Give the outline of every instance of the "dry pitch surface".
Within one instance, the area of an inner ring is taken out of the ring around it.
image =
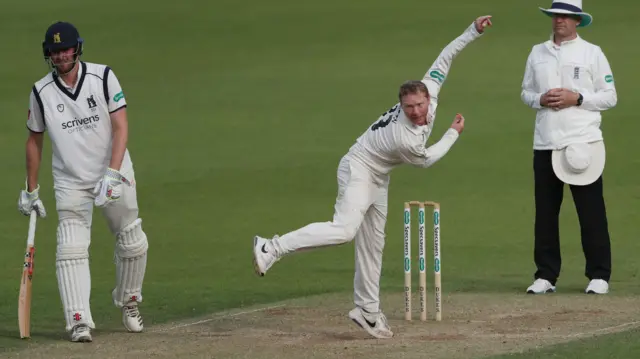
[[[260,307],[245,308],[185,322],[147,328],[146,333],[132,334],[121,332],[96,332],[93,343],[81,344],[62,341],[56,344],[34,345],[25,350],[4,354],[5,358],[121,358],[125,357],[148,358],[280,358],[288,359],[321,358],[476,358],[496,354],[519,351],[604,334],[627,330],[640,325],[640,299],[628,297],[554,294],[542,296],[495,294],[451,294],[444,297],[442,322],[433,322],[431,311],[427,322],[420,322],[418,313],[414,311],[414,322],[403,321],[403,299],[401,294],[383,296],[383,305],[395,337],[388,340],[373,339],[348,319],[347,314],[352,307],[350,296],[343,294],[298,299]]]

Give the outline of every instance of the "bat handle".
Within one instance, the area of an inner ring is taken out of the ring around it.
[[[33,209],[30,214],[29,228],[27,241],[28,245],[34,245],[35,237],[35,233],[37,217],[37,212]]]

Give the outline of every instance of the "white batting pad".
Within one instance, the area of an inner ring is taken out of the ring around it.
[[[88,260],[89,254],[88,250],[90,242],[90,230],[84,223],[78,220],[62,220],[58,225],[57,234],[56,271],[58,283],[66,324],[66,330],[70,331],[76,324],[87,324],[90,328],[95,328],[89,305],[91,286],[90,272]]]
[[[141,220],[139,218],[118,233],[115,251],[116,271],[116,289],[112,292],[114,304],[118,307],[122,307],[131,301],[138,302],[142,302],[142,286],[146,268],[148,244],[147,238],[141,227]]]

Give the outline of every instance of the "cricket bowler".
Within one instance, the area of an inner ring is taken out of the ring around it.
[[[127,147],[128,125],[125,96],[117,77],[108,66],[81,61],[84,42],[75,26],[66,22],[56,22],[47,29],[42,46],[45,61],[51,71],[32,87],[27,124],[28,134],[26,145],[27,176],[24,190],[20,193],[18,207],[21,214],[28,215],[34,208],[40,217],[46,217],[46,210],[39,196],[38,172],[40,167],[43,144],[43,133],[47,130],[52,146],[52,170],[58,219],[57,234],[56,273],[66,326],[71,342],[92,342],[91,330],[95,327],[90,308],[91,280],[89,262],[93,206],[100,208],[111,232],[116,238],[114,257],[116,269],[116,283],[111,297],[116,307],[121,308],[123,324],[129,332],[141,332],[144,324],[137,305],[142,301],[142,285],[146,267],[148,243],[139,218],[133,164]]]
[[[313,223],[281,236],[275,236],[270,240],[258,236],[254,237],[253,247],[254,267],[257,274],[263,277],[271,266],[284,256],[299,250],[342,244],[355,239],[354,309],[350,311],[349,317],[372,336],[378,338],[391,338],[393,334],[380,308],[379,289],[387,214],[388,186],[392,169],[402,164],[428,168],[445,156],[464,129],[464,119],[459,113],[440,141],[429,147],[425,146],[434,126],[439,93],[447,77],[455,57],[469,44],[481,36],[486,26],[491,26],[491,16],[478,17],[461,35],[446,46],[428,70],[421,81],[406,81],[399,89],[399,102],[384,113],[361,135],[340,162],[337,171],[338,190],[333,221]]]

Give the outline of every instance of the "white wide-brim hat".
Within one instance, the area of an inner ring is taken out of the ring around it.
[[[590,143],[577,143],[569,145],[565,148],[553,151],[552,156],[552,163],[553,169],[557,177],[566,184],[582,186],[588,185],[596,181],[602,174],[604,169],[606,156],[604,142],[601,141]]]
[[[553,0],[551,8],[547,9],[540,7],[539,8],[541,11],[549,16],[553,16],[553,14],[563,14],[579,16],[581,20],[578,27],[585,27],[591,24],[593,20],[593,16],[588,13],[582,12],[582,0]]]

